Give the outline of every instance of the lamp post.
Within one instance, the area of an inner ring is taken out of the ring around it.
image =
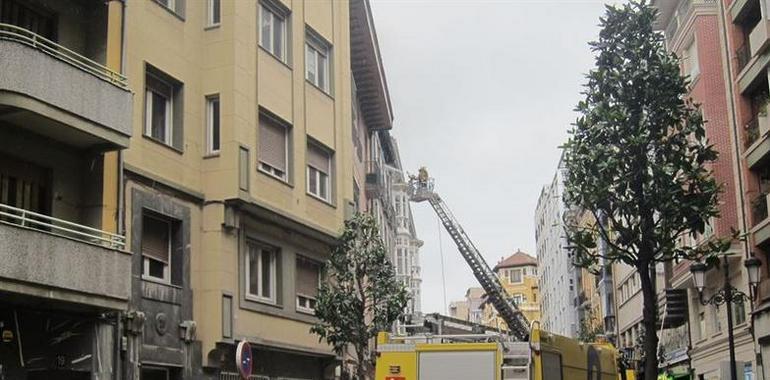
[[[726,304],[727,319],[728,325],[728,340],[730,360],[731,380],[737,380],[737,373],[735,354],[733,327],[732,305],[734,302],[738,303],[749,302],[753,301],[754,291],[748,295],[740,291],[731,285],[729,279],[729,267],[728,256],[724,254],[723,259],[724,283],[722,288],[706,300],[703,297],[703,291],[705,287],[705,273],[708,268],[706,264],[698,262],[691,264],[690,269],[693,276],[693,280],[699,294],[699,300],[702,305],[718,305]],[[747,269],[749,279],[749,283],[752,288],[758,284],[759,280],[760,261],[753,256],[745,260],[744,264]]]

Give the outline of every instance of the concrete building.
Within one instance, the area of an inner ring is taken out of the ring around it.
[[[392,194],[396,220],[395,254],[393,257],[397,275],[410,292],[410,298],[406,312],[407,314],[419,317],[421,313],[421,274],[419,250],[424,243],[417,238],[408,192],[409,185],[401,161],[396,140],[392,139],[395,155],[394,166],[388,166],[388,171],[391,178]]]
[[[449,316],[455,318],[464,320],[476,324],[483,324],[483,306],[485,299],[485,293],[482,287],[472,287],[467,289],[464,299],[451,302],[449,308]]]
[[[702,1],[652,1],[660,12],[657,27],[665,33],[667,48],[681,58],[682,73],[690,77],[691,84],[689,96],[700,105],[705,121],[706,136],[720,154],[718,160],[707,167],[724,190],[720,197],[720,217],[711,221],[702,236],[688,237],[685,244],[697,245],[714,238],[730,239],[733,229],[752,232],[752,244],[762,245],[756,238],[762,215],[752,216],[753,229],[747,223],[748,209],[766,212],[767,207],[761,186],[761,140],[768,130],[762,124],[760,97],[766,103],[768,89],[766,72],[758,76],[762,69],[756,65],[762,42],[749,43],[751,31],[762,17],[765,1],[722,2]],[[662,365],[670,369],[678,367],[680,372],[690,364],[696,376],[707,378],[724,378],[729,374],[727,340],[727,312],[732,314],[739,374],[743,376],[761,375],[752,337],[748,306],[736,302],[731,310],[716,306],[702,306],[689,273],[689,262],[676,262],[662,268],[663,276],[658,287],[688,290],[689,296],[689,326],[691,346],[687,356],[686,326],[678,326],[662,334],[661,339],[667,348]],[[748,294],[748,278],[742,262],[754,249],[736,240],[731,249],[729,284]],[[709,297],[722,286],[724,274],[720,268],[707,272],[705,298]],[[751,199],[757,199],[758,207],[747,207]],[[759,189],[751,193],[746,188]],[[753,172],[740,168],[752,168]]]
[[[515,301],[519,309],[529,321],[541,320],[540,308],[539,281],[537,270],[537,259],[517,249],[514,254],[502,259],[493,269],[507,292]],[[484,303],[483,324],[496,328],[507,329],[505,322],[498,315],[492,304]]]
[[[578,325],[578,316],[575,302],[577,294],[576,285],[576,274],[567,249],[568,245],[564,230],[564,224],[565,206],[563,201],[564,171],[563,161],[560,160],[557,170],[551,183],[544,186],[539,197],[535,213],[535,227],[536,255],[538,263],[540,302],[543,329],[561,335],[571,337],[576,336]]]
[[[113,378],[123,362],[118,344],[122,331],[122,320],[129,308],[131,272],[131,257],[122,231],[118,157],[128,146],[132,133],[131,122],[132,96],[121,63],[123,52],[122,30],[123,4],[119,1],[93,2],[56,0],[4,0],[0,7],[0,130],[0,303],[0,379],[52,379]]]

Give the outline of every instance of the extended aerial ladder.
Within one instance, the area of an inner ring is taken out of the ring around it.
[[[426,168],[420,168],[419,175],[410,177],[409,190],[410,199],[414,202],[428,201],[437,214],[441,222],[457,246],[460,253],[471,268],[474,275],[486,293],[488,299],[497,311],[499,315],[506,323],[512,336],[521,341],[527,341],[529,334],[529,323],[514,301],[508,294],[498,278],[491,269],[440,196],[434,192],[434,180],[428,176]]]

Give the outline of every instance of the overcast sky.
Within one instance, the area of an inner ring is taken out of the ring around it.
[[[598,35],[598,20],[604,11],[602,0],[525,0],[489,1],[467,0],[372,0],[372,7],[395,115],[394,135],[398,139],[403,165],[412,173],[424,164],[436,181],[436,188],[491,266],[519,249],[535,255],[534,212],[542,186],[552,180],[560,153],[558,147],[566,138],[568,125],[575,120],[574,106],[580,98],[581,85],[593,62],[587,43]],[[419,237],[426,242],[421,250],[423,312],[445,312],[437,216],[427,203],[412,205]],[[440,230],[444,256],[447,302],[461,298],[468,287],[479,285],[442,226]]]

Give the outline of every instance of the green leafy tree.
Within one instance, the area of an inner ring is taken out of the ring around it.
[[[598,337],[604,334],[604,330],[603,326],[599,320],[596,316],[594,310],[589,310],[585,318],[580,321],[580,325],[578,331],[577,339],[582,342],[592,343],[597,341]]]
[[[324,339],[330,344],[338,355],[342,356],[348,347],[353,348],[355,359],[353,363],[356,379],[367,379],[373,368],[374,357],[370,344],[379,331],[389,331],[392,324],[402,313],[408,301],[408,294],[403,284],[396,279],[396,273],[389,259],[379,234],[376,221],[371,215],[359,213],[345,223],[345,229],[324,268],[325,280],[319,291],[315,312],[320,322],[311,328],[311,332],[319,334],[319,340]]]
[[[569,208],[586,210],[593,215],[592,222],[582,226],[567,226],[566,232],[572,247],[575,265],[594,268],[604,259],[604,264],[622,262],[635,268],[640,275],[643,298],[644,349],[645,355],[645,379],[655,379],[657,371],[656,299],[653,273],[656,263],[679,258],[712,260],[716,252],[725,251],[730,243],[714,239],[698,246],[683,246],[680,241],[683,236],[702,234],[709,220],[718,215],[719,187],[707,166],[717,159],[717,153],[705,138],[704,122],[697,105],[687,98],[689,79],[681,76],[678,58],[665,50],[662,34],[652,29],[658,12],[641,0],[634,0],[621,6],[608,6],[600,22],[601,30],[597,41],[589,43],[595,54],[595,66],[587,76],[583,100],[575,108],[579,114],[565,146],[565,202]],[[607,249],[597,250],[597,239],[602,239]]]

